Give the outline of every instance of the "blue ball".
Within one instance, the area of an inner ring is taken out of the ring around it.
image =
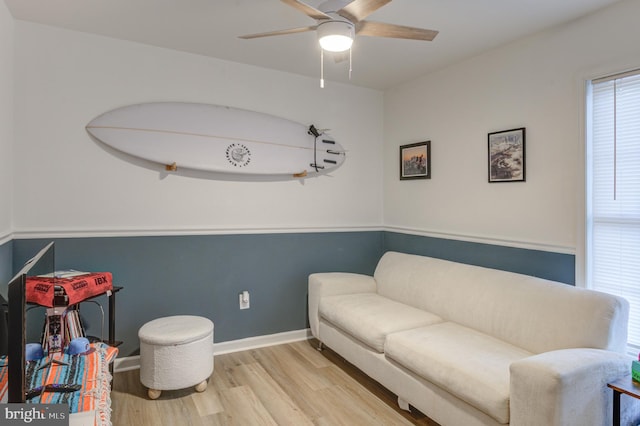
[[[44,357],[44,352],[41,343],[27,343],[25,349],[25,355],[26,361],[35,361],[40,359]]]

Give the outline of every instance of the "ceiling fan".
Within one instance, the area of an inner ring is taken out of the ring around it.
[[[366,17],[391,1],[392,0],[355,0],[351,1],[337,0],[329,0],[319,5],[317,9],[299,0],[280,0],[284,3],[298,10],[317,21],[317,25],[239,36],[243,39],[248,39],[313,31],[317,32],[319,42],[323,50],[334,52],[342,52],[350,49],[356,35],[406,39],[432,41],[439,31],[365,20]]]

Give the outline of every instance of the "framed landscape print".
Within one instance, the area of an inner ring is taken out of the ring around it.
[[[400,180],[417,179],[431,179],[431,164],[430,141],[421,142],[400,146]]]
[[[488,134],[488,163],[489,183],[502,182],[508,182],[525,181],[525,128],[518,128]]]

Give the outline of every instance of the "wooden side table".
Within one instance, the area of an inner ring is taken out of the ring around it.
[[[620,405],[620,398],[623,393],[637,399],[640,399],[640,383],[633,381],[631,375],[627,375],[613,382],[607,384],[607,386],[613,390],[613,426],[620,426],[621,422],[620,413],[621,408]]]

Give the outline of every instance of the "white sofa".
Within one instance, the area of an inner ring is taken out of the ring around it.
[[[532,426],[610,425],[612,412],[612,395],[605,383],[630,373],[630,360],[625,354],[629,305],[625,299],[535,277],[420,256],[388,252],[380,259],[373,276],[348,273],[317,273],[309,276],[309,318],[312,334],[320,341],[397,395],[399,404],[406,409],[412,405],[443,426],[501,425]]]

